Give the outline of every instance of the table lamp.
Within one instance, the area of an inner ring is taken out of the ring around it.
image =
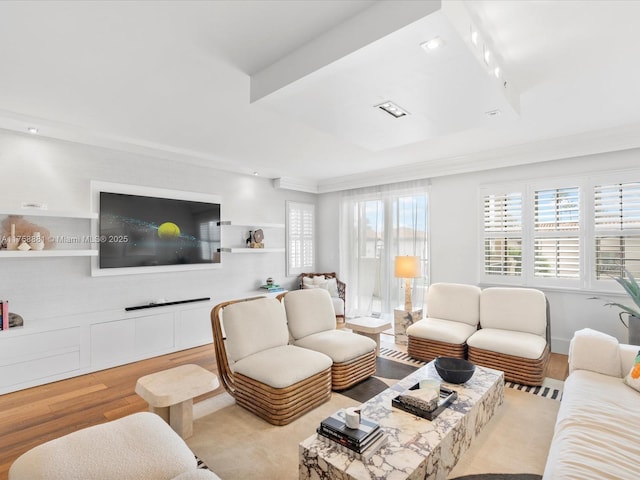
[[[405,311],[412,312],[411,289],[410,278],[417,278],[421,276],[420,256],[395,256],[395,278],[405,278]]]

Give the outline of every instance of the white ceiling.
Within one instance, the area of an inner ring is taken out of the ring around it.
[[[481,0],[467,1],[319,1],[311,0],[44,2],[4,1],[0,3],[0,128],[25,132],[28,126],[38,126],[41,135],[136,152],[174,160],[277,179],[280,186],[319,192],[548,160],[640,146],[640,2],[584,0],[534,1]],[[508,83],[508,91],[490,74],[468,42],[468,29],[459,22],[464,15],[471,19],[498,56]],[[396,120],[373,107],[389,99],[396,102],[411,114]],[[439,34],[445,41],[445,48],[427,55],[418,44]],[[503,114],[490,118],[484,113],[497,107]]]

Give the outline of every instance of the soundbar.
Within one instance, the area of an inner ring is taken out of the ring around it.
[[[152,303],[145,305],[135,306],[129,307],[125,307],[125,311],[130,311],[151,308],[166,306],[189,303],[205,301],[209,301],[211,297],[201,297],[203,298],[188,299],[168,302],[156,303]]]

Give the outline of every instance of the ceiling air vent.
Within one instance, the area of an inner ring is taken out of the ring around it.
[[[387,113],[395,118],[399,118],[408,115],[408,112],[399,107],[391,102],[388,101],[381,104],[375,106],[375,107]]]

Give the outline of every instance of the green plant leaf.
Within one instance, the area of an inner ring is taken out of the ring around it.
[[[625,312],[629,314],[640,318],[640,311],[634,309],[625,305],[619,303],[615,303],[611,302],[613,303],[607,303],[603,305],[608,306],[615,306],[619,308]]]

